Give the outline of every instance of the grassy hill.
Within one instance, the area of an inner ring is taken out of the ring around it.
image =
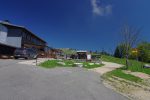
[[[144,67],[142,66],[144,63],[134,60],[129,60],[130,64],[130,67],[129,65],[128,70],[135,72],[142,72],[150,75],[150,69],[146,68],[142,68]],[[115,58],[115,57],[103,55],[102,58],[103,61],[112,62],[120,64],[123,64],[125,66],[126,61],[124,60],[126,59]],[[123,68],[122,67],[122,69],[123,69]]]
[[[116,63],[124,65],[122,68],[119,68],[110,72],[105,75],[110,77],[113,76],[119,77],[130,81],[138,82],[140,82],[143,80],[141,78],[134,76],[133,75],[124,73],[123,70],[125,70],[125,68],[126,60],[124,59],[117,58],[110,56],[102,55],[102,60],[104,61]],[[150,75],[150,69],[146,68],[143,68],[142,66],[142,62],[141,62],[134,60],[129,60],[131,65],[129,66],[127,70],[129,70],[133,72],[140,72],[145,73]]]

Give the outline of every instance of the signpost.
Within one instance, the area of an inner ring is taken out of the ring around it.
[[[138,49],[134,48],[135,49],[131,49],[133,50],[131,51],[134,56],[136,56],[136,60],[138,60],[138,53],[139,53]]]
[[[36,67],[38,64],[38,56],[40,55],[37,55],[36,58]]]

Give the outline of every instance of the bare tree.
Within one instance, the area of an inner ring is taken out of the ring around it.
[[[121,31],[121,34],[123,39],[122,40],[122,44],[124,44],[125,48],[125,52],[126,62],[126,66],[128,69],[129,63],[128,59],[129,57],[129,53],[132,48],[138,43],[139,39],[138,40],[139,36],[139,35],[141,31],[141,27],[140,29],[132,27],[128,25],[124,25],[124,26]]]

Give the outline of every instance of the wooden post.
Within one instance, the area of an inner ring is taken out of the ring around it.
[[[38,63],[37,59],[38,61],[38,56],[37,54],[36,60],[36,67],[38,65],[37,62]]]

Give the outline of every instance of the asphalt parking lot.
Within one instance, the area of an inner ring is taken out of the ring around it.
[[[95,72],[80,68],[61,68],[47,69],[31,65],[21,64],[18,63],[23,61],[25,60],[0,60],[0,100],[128,100],[125,97],[105,87],[102,83],[99,74]]]

